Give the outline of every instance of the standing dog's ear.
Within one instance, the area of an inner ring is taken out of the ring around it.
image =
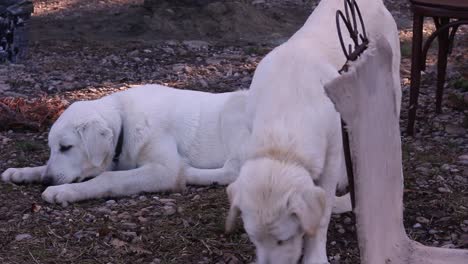
[[[298,217],[302,227],[306,233],[310,236],[314,236],[319,226],[324,213],[326,203],[325,196],[326,196],[325,191],[321,188],[314,186],[308,186],[303,189],[295,192],[290,195],[288,202],[288,207],[291,212]]]
[[[104,120],[95,119],[84,124],[78,127],[77,131],[81,139],[89,160],[94,166],[98,167],[102,166],[102,164],[107,157],[112,154],[112,149],[113,135],[112,130],[106,127]]]
[[[225,229],[225,233],[229,233],[233,230],[237,216],[241,213],[240,212],[238,205],[237,189],[235,184],[237,183],[233,182],[227,188],[227,193],[230,205],[230,207],[227,218],[226,217]]]

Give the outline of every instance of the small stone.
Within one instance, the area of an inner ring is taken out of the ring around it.
[[[31,239],[33,237],[29,234],[19,234],[15,236],[15,241],[19,241]]]
[[[158,200],[162,203],[166,203],[164,204],[169,203],[173,203],[173,204],[177,201],[174,199],[167,198],[163,198]]]
[[[433,229],[431,229],[427,232],[432,235],[437,233],[439,232]]]
[[[430,220],[424,217],[420,216],[418,217],[416,217],[416,221],[419,223],[423,224],[427,224],[431,221]]]
[[[451,193],[452,191],[450,189],[443,187],[439,187],[437,190],[441,193]]]
[[[127,222],[122,224],[125,228],[132,230],[134,230],[138,227],[137,224],[131,222]]]
[[[167,216],[174,215],[176,213],[176,209],[174,207],[170,206],[164,206],[163,209],[164,210],[163,214]]]
[[[192,202],[193,201],[199,200],[201,196],[197,194],[198,195],[196,195],[192,198]]]
[[[160,264],[162,262],[159,258],[155,258],[155,260],[154,258],[150,264]]]
[[[464,135],[466,133],[466,129],[462,127],[456,125],[448,124],[447,124],[445,128],[445,130],[448,134],[457,135]]]
[[[420,228],[423,226],[419,223],[417,223],[413,225],[413,228],[417,229],[415,228]]]
[[[441,182],[445,181],[444,177],[443,177],[440,175],[439,174],[436,178],[437,181],[443,181]]]
[[[200,85],[204,88],[208,88],[209,86],[207,82],[208,81],[206,81],[202,79],[199,80]]]
[[[423,175],[429,175],[431,171],[429,168],[423,167],[417,167],[415,170]]]
[[[175,64],[172,66],[172,70],[176,72],[182,72],[186,66],[183,64]]]
[[[454,180],[459,182],[462,183],[466,183],[464,184],[468,183],[468,179],[459,175],[455,175],[457,176],[453,177]]]
[[[441,170],[445,171],[449,171],[450,169],[450,165],[446,164],[444,164],[441,166]]]
[[[114,200],[109,200],[105,202],[106,204],[107,205],[111,206],[116,205],[116,201]]]
[[[199,40],[193,40],[189,41],[183,41],[183,43],[188,49],[193,50],[205,49],[209,47],[209,43],[205,41]]]
[[[343,234],[345,233],[345,229],[341,228],[339,230],[338,228],[338,233]]]
[[[344,224],[351,224],[352,223],[352,219],[348,217],[345,217],[343,221]]]

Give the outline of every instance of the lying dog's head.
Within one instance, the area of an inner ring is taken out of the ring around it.
[[[88,178],[94,177],[106,170],[110,165],[112,161],[114,151],[115,139],[114,133],[100,114],[98,114],[99,109],[96,109],[96,105],[91,102],[78,102],[71,105],[59,118],[52,127],[49,134],[50,157],[47,163],[47,168],[45,173],[42,177],[42,182],[46,185],[58,185],[62,184],[82,181]]]
[[[257,263],[280,264],[297,263],[301,256],[303,244],[303,236],[307,234],[313,236],[317,229],[324,213],[325,201],[325,194],[322,188],[315,186],[308,172],[303,168],[295,164],[266,158],[259,158],[246,162],[242,168],[238,179],[228,187],[227,191],[231,206],[226,223],[226,229],[229,233],[232,228],[237,214],[241,214],[245,230],[256,247]]]

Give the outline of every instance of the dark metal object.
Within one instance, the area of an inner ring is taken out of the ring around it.
[[[114,154],[113,161],[116,165],[119,161],[119,159],[123,149],[124,134],[124,130],[123,125],[120,130],[117,143]]]
[[[336,23],[338,35],[343,52],[347,60],[343,68],[339,71],[340,73],[348,71],[348,61],[355,61],[360,55],[363,51],[367,49],[369,43],[366,32],[365,27],[360,10],[355,0],[345,0],[344,4],[345,8],[345,15],[340,9],[336,13]],[[341,22],[345,25],[350,37],[353,42],[354,46],[350,44],[346,47],[341,28]],[[359,32],[358,27],[358,22],[360,23],[362,32]],[[356,19],[359,18],[359,21]]]
[[[410,99],[409,114],[407,128],[407,135],[414,135],[414,124],[415,124],[421,78],[421,70],[425,70],[427,52],[434,39],[437,38],[439,43],[438,52],[437,79],[436,102],[436,113],[441,113],[441,109],[446,72],[447,64],[447,57],[451,52],[456,33],[459,26],[468,24],[468,1],[464,0],[411,0],[412,4],[413,18],[412,64],[411,69],[411,78]],[[437,30],[430,36],[426,42],[423,41],[423,25],[424,17],[433,17]],[[450,21],[450,19],[456,19],[456,21]]]
[[[345,14],[340,9],[336,13],[336,21],[337,31],[341,46],[346,59],[346,63],[339,72],[340,74],[348,71],[348,62],[357,60],[362,53],[367,49],[369,42],[366,31],[361,12],[355,0],[345,0],[344,5]],[[355,208],[354,176],[350,145],[349,144],[349,135],[347,131],[345,121],[341,120],[343,146],[345,157],[346,168],[348,177],[349,189],[351,197],[352,207]],[[346,47],[341,27],[341,22],[345,25],[353,44],[349,44],[347,49]],[[358,21],[360,23],[361,33],[358,29]]]
[[[24,57],[27,45],[27,30],[28,26],[27,21],[30,17],[33,10],[33,5],[31,1],[27,0],[0,0],[0,63],[5,61],[16,62],[21,58]]]

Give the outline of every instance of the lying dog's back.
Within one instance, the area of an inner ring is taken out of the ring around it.
[[[222,166],[231,150],[226,146],[228,138],[224,134],[235,133],[235,128],[222,128],[223,120],[244,114],[246,92],[240,91],[217,94],[188,90],[181,90],[158,85],[145,85],[117,93],[102,100],[111,100],[117,102],[126,114],[124,123],[134,127],[136,133],[141,139],[135,140],[139,144],[151,144],[151,138],[167,134],[174,136],[180,153],[194,166],[201,168],[213,168]],[[232,106],[233,102],[236,106]]]

